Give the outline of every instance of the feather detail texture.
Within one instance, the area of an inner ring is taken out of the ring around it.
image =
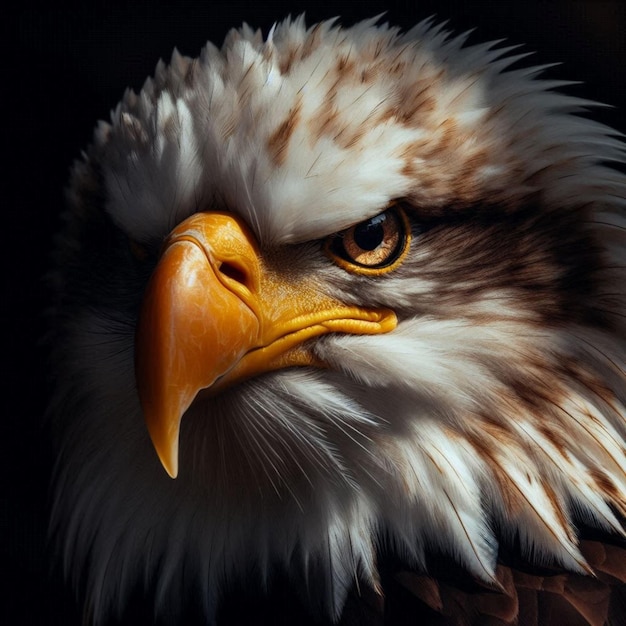
[[[308,27],[300,16],[276,24],[267,38],[247,26],[229,33],[220,49],[209,43],[195,60],[175,53],[137,93],[128,90],[72,172],[65,227],[58,244],[52,350],[56,390],[49,410],[59,451],[54,479],[51,533],[61,568],[84,604],[85,624],[100,626],[123,616],[137,597],[155,623],[237,623],[236,590],[268,597],[285,587],[302,606],[302,619],[357,624],[408,623],[509,625],[560,624],[619,625],[626,614],[625,521],[626,515],[626,244],[624,146],[618,133],[579,114],[594,104],[557,91],[569,83],[540,78],[542,67],[520,68],[522,56],[496,43],[470,45],[429,20],[404,33],[374,18],[343,29],[334,20]],[[134,377],[134,337],[142,295],[167,233],[189,215],[212,209],[241,217],[255,236],[268,270],[353,306],[390,308],[399,320],[393,332],[375,335],[325,334],[306,345],[324,367],[294,367],[269,372],[192,403],[181,426],[181,474],[174,482],[162,471],[144,424]],[[391,203],[400,202],[411,228],[410,250],[397,269],[380,275],[360,275],[338,266],[324,253],[323,240],[384,211]]]

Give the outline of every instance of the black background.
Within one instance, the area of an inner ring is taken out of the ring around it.
[[[385,19],[406,28],[435,13],[456,32],[476,28],[470,42],[507,38],[507,43],[524,44],[522,51],[538,51],[527,63],[563,62],[549,74],[585,83],[568,91],[615,106],[594,113],[595,118],[626,131],[626,2],[597,0],[440,1],[256,1],[230,0],[226,2],[86,2],[81,6],[12,5],[13,17],[3,17],[5,32],[2,42],[10,44],[1,57],[2,147],[2,198],[0,204],[2,264],[1,321],[3,357],[0,426],[0,572],[9,583],[0,583],[0,622],[4,624],[80,624],[73,602],[56,577],[51,577],[45,548],[47,492],[52,456],[43,422],[47,393],[45,351],[41,344],[46,293],[43,280],[63,203],[63,191],[71,164],[90,140],[95,121],[107,118],[127,86],[138,90],[160,57],[168,61],[173,48],[195,57],[208,39],[219,45],[228,29],[245,21],[267,33],[274,21],[306,11],[308,24],[339,15],[344,25],[386,11]]]

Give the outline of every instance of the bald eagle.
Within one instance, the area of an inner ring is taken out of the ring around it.
[[[331,20],[309,27],[299,18],[278,23],[265,37],[247,26],[229,33],[220,49],[209,43],[195,60],[174,53],[168,66],[160,62],[139,93],[128,91],[72,171],[65,225],[57,246],[52,320],[55,392],[50,408],[57,450],[51,528],[58,563],[84,606],[85,625],[126,617],[135,602],[158,624],[297,623],[543,624],[624,624],[626,612],[626,356],[625,343],[626,177],[610,163],[624,163],[624,145],[616,132],[579,114],[592,103],[557,91],[568,83],[539,77],[540,67],[522,67],[509,47],[470,44],[429,20],[406,32],[371,19],[344,29]],[[250,597],[260,609],[241,617]]]

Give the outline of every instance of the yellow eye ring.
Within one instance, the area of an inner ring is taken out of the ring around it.
[[[354,225],[345,230],[330,236],[324,241],[324,251],[335,263],[347,271],[365,275],[379,275],[392,271],[401,264],[409,250],[411,237],[409,220],[404,210],[398,205],[393,205],[385,211],[369,219]]]

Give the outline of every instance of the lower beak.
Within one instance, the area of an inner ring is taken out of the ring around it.
[[[232,214],[207,212],[194,214],[173,230],[166,242],[164,250],[145,292],[136,333],[136,375],[139,398],[150,435],[163,466],[171,477],[177,477],[180,422],[200,390],[207,389],[213,393],[242,380],[279,368],[294,366],[323,366],[304,345],[311,338],[328,333],[375,334],[388,332],[397,326],[396,315],[390,310],[347,306],[312,288],[310,283],[285,279],[288,274],[269,270],[264,264],[254,237],[242,221]]]

